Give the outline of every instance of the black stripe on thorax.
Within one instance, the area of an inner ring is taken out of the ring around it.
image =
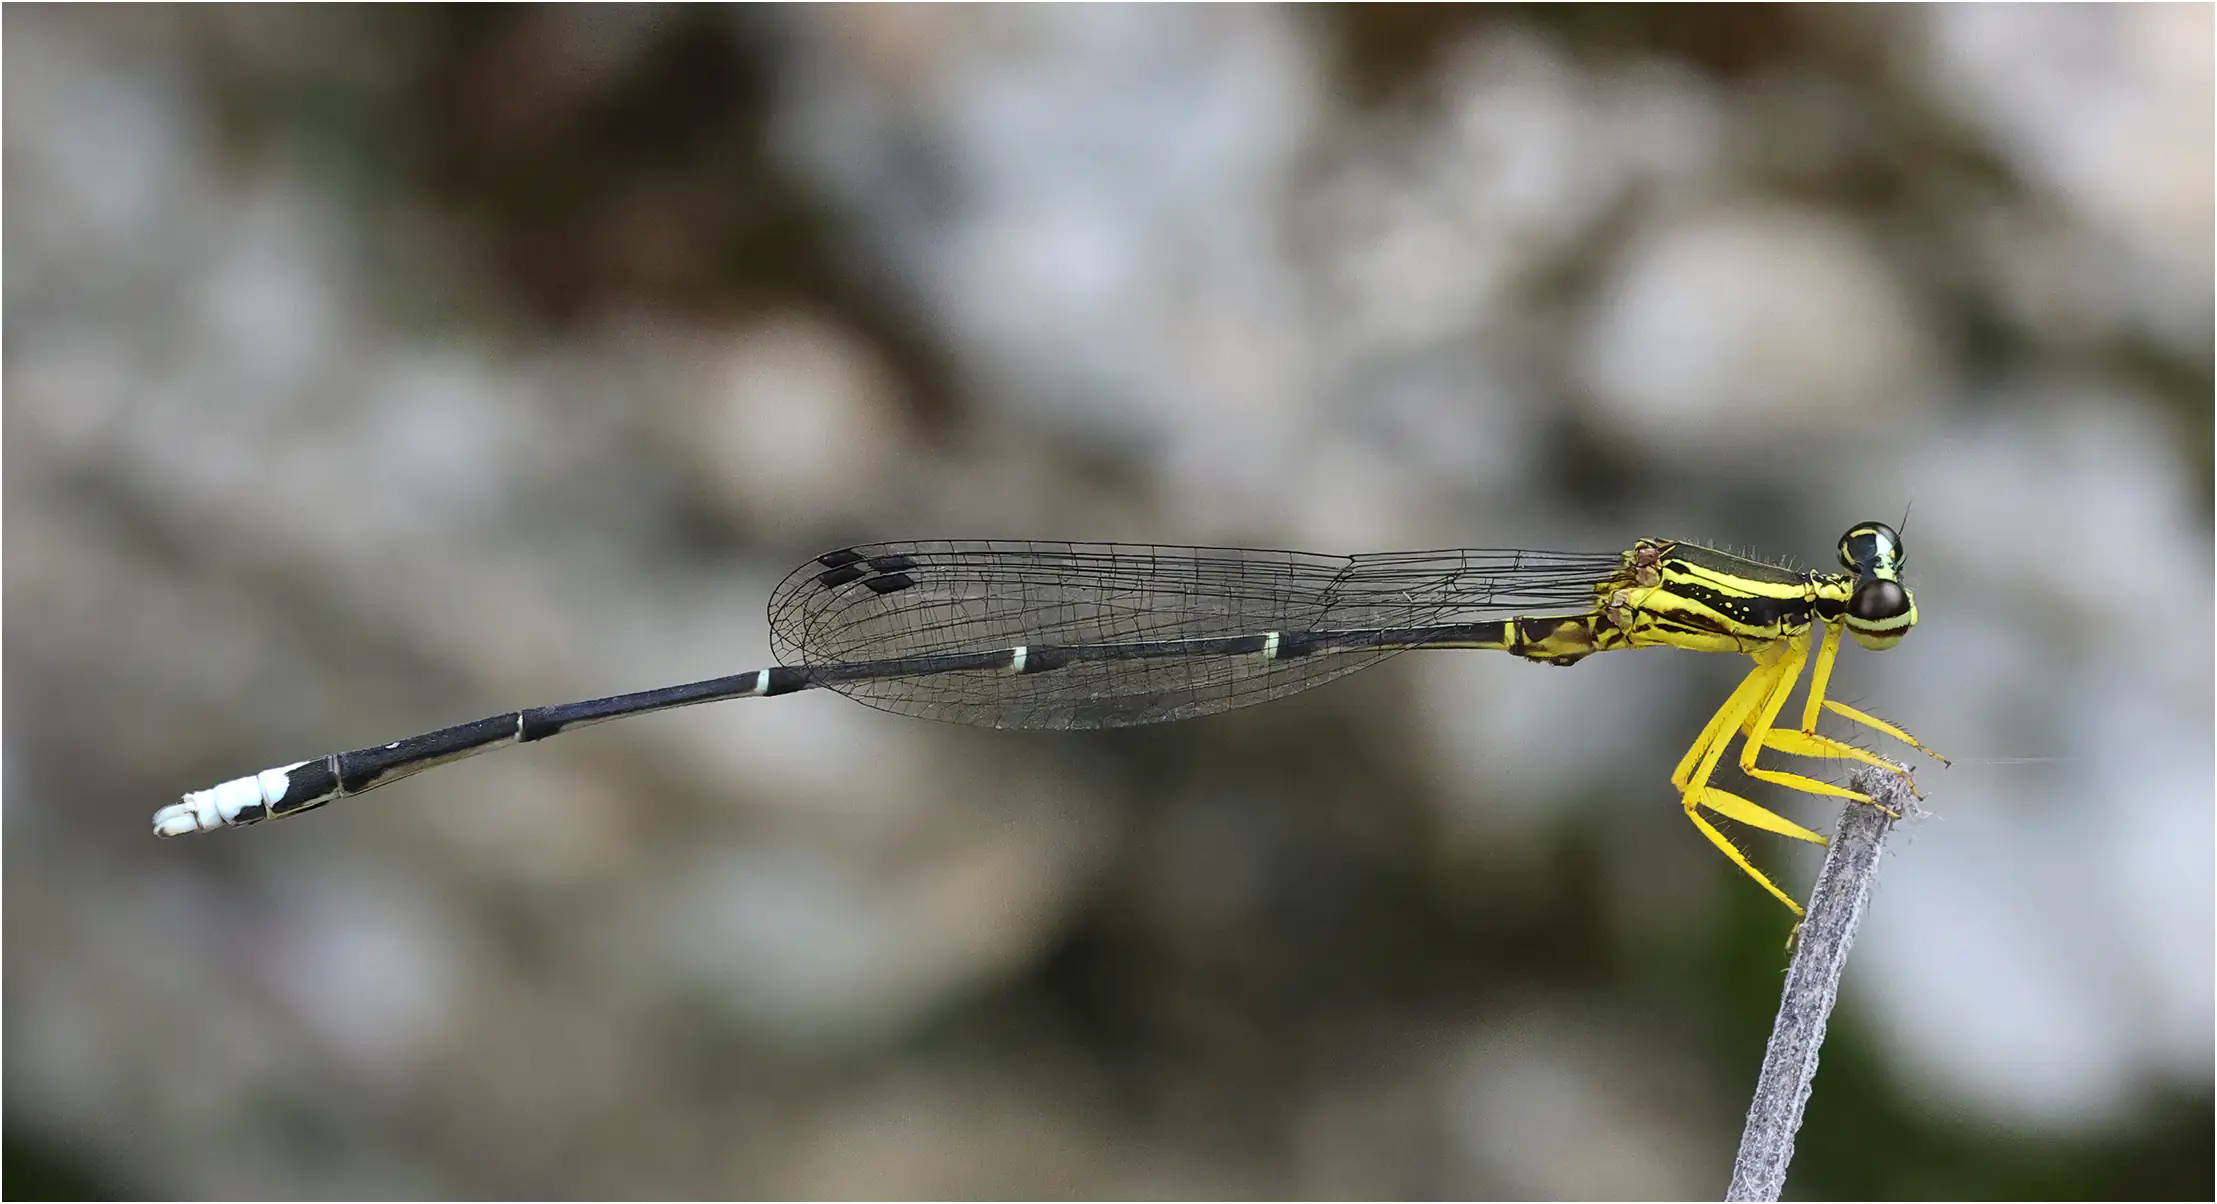
[[[1695,582],[1681,580],[1673,583],[1669,588],[1671,594],[1697,604],[1734,622],[1754,627],[1772,629],[1806,625],[1812,610],[1812,601],[1806,597],[1776,598],[1715,589]]]

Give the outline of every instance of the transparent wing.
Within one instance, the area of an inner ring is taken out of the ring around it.
[[[1390,629],[1589,610],[1596,583],[1617,569],[1618,556],[1525,551],[1465,550],[1332,556],[1285,551],[1098,543],[930,541],[863,545],[830,553],[796,570],[774,592],[769,613],[774,651],[789,666],[821,666],[1028,647],[1099,648],[1249,635]],[[1295,658],[1224,653],[1074,661],[1048,672],[958,671],[825,682],[870,706],[905,714],[1000,728],[1092,728],[1134,725],[1200,716],[1285,696],[1375,664],[1396,650],[1363,647]]]

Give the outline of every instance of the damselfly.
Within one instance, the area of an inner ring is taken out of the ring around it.
[[[1092,543],[930,541],[856,546],[825,554],[789,575],[771,596],[769,620],[779,667],[611,697],[522,710],[262,772],[190,794],[155,813],[154,832],[167,837],[298,813],[497,746],[538,740],[593,723],[712,701],[829,688],[886,711],[997,728],[1089,729],[1155,723],[1207,715],[1286,696],[1414,649],[1492,649],[1564,667],[1616,648],[1665,647],[1749,655],[1756,665],[1705,726],[1670,777],[1689,820],[1732,861],[1797,914],[1802,910],[1727,839],[1704,812],[1818,844],[1824,838],[1710,781],[1733,737],[1742,736],[1739,766],[1748,776],[1806,793],[1870,802],[1858,791],[1756,763],[1763,749],[1804,757],[1846,757],[1906,774],[1899,766],[1815,729],[1826,709],[1929,753],[1904,730],[1824,696],[1843,630],[1868,649],[1892,648],[1918,621],[1912,594],[1900,580],[1903,546],[1894,528],[1870,522],[1849,529],[1837,546],[1843,573],[1799,572],[1679,541],[1644,539],[1620,554],[1473,549],[1332,557],[1287,551]],[[1810,660],[1815,663],[1799,730],[1774,722]]]

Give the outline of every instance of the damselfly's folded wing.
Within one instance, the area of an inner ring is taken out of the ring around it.
[[[823,680],[825,684],[872,706],[899,713],[999,728],[1098,728],[1159,722],[1210,714],[1285,696],[1375,664],[1402,649],[1369,646],[1333,636],[1591,609],[1595,583],[1617,568],[1616,556],[1522,551],[1447,551],[1330,556],[1285,551],[1099,543],[930,541],[863,545],[827,554],[796,570],[775,590],[769,610],[774,651],[786,665],[822,667],[1027,648],[1028,660],[1001,668]]]

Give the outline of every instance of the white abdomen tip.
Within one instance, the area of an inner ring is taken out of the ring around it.
[[[199,818],[199,813],[192,794],[180,802],[163,807],[153,815],[153,833],[160,837],[173,837],[204,830]]]
[[[235,797],[242,780],[234,780],[210,789],[186,793],[179,802],[163,808],[155,814],[155,832],[162,836],[173,836],[198,831],[211,831],[223,825],[223,804],[227,792]],[[249,788],[255,788],[254,779],[242,779]]]
[[[306,762],[298,762],[281,768],[268,770],[256,775],[227,781],[207,790],[188,793],[179,801],[155,812],[153,826],[156,836],[170,837],[200,831],[210,831],[240,822],[240,815],[249,808],[257,808],[255,816],[245,822],[253,822],[263,816],[268,808],[285,797],[290,787],[290,773]]]

